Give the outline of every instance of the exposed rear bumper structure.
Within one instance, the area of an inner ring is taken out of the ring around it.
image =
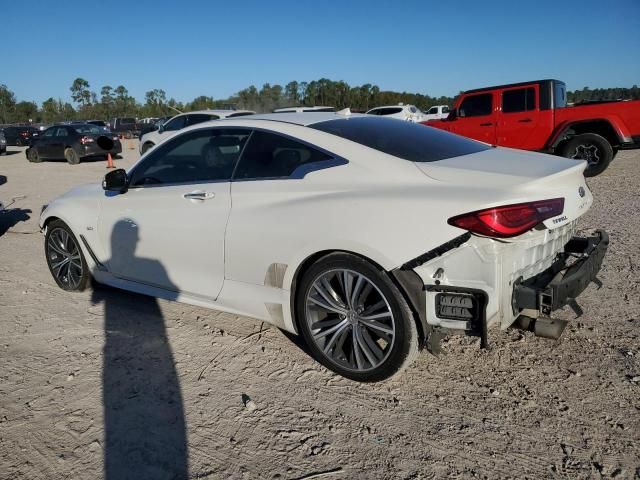
[[[481,337],[481,347],[488,347],[488,325],[497,305],[504,305],[502,315],[511,320],[501,324],[503,329],[511,325],[533,331],[536,335],[549,338],[559,338],[568,322],[550,317],[553,312],[568,305],[580,316],[582,312],[575,300],[591,282],[600,283],[597,277],[609,244],[609,235],[604,231],[600,230],[590,237],[567,236],[556,239],[565,238],[563,245],[549,262],[547,268],[528,278],[515,278],[500,292],[480,284],[476,286],[458,286],[453,282],[442,283],[438,279],[447,279],[446,272],[453,263],[442,262],[430,265],[428,272],[436,271],[431,277],[431,282],[425,281],[423,289],[426,294],[426,320],[436,334],[440,331],[462,331],[466,334]],[[460,268],[465,268],[467,257],[463,254]],[[506,260],[498,265],[509,264]],[[457,254],[450,252],[451,258]],[[491,260],[495,257],[485,256]]]

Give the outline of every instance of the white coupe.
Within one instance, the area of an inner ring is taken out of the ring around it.
[[[67,291],[81,291],[91,280],[148,295],[253,317],[301,335],[318,361],[341,375],[360,381],[378,381],[401,371],[423,347],[436,351],[442,332],[460,331],[479,336],[487,345],[487,327],[525,326],[544,336],[559,336],[563,323],[550,317],[553,311],[573,302],[598,272],[607,247],[608,235],[600,231],[588,238],[573,237],[577,219],[589,209],[593,200],[582,173],[587,163],[553,156],[494,147],[422,125],[371,116],[342,113],[279,113],[218,120],[186,128],[144,155],[128,172],[118,169],[107,174],[103,183],[76,187],[44,208],[39,222],[45,234],[46,261],[57,284]]]

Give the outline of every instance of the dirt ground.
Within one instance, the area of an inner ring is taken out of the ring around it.
[[[444,353],[438,358],[425,353],[397,379],[377,384],[358,384],[336,376],[322,367],[279,330],[254,320],[103,288],[72,295],[57,288],[44,262],[43,239],[36,226],[41,205],[77,184],[100,180],[106,171],[104,161],[72,166],[62,162],[28,163],[21,148],[9,147],[9,155],[0,157],[0,198],[5,204],[18,195],[10,213],[0,214],[0,479],[82,479],[151,478],[305,478],[312,474],[328,473],[325,478],[382,478],[415,479],[448,478],[640,478],[640,151],[621,152],[606,173],[589,181],[596,203],[579,225],[584,231],[605,227],[612,240],[600,277],[604,285],[599,291],[593,283],[579,299],[585,315],[571,323],[557,343],[515,330],[490,331],[491,349],[481,352],[477,339],[454,337],[444,342]],[[115,163],[129,167],[138,157],[137,145]]]

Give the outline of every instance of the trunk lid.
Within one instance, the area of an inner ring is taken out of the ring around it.
[[[489,207],[556,198],[564,198],[564,209],[561,215],[545,220],[544,225],[551,230],[573,222],[590,208],[593,198],[586,184],[583,172],[586,166],[586,162],[537,153],[505,148],[494,148],[486,151],[428,163],[416,163],[417,167],[427,176],[439,182],[449,183],[461,187],[494,191],[496,200],[493,204],[476,205],[468,211],[478,210]],[[460,214],[467,213],[461,210]]]

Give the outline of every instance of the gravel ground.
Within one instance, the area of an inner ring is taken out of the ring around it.
[[[57,288],[44,262],[42,237],[36,230],[41,205],[77,184],[100,180],[106,170],[104,161],[70,166],[63,162],[27,163],[23,148],[9,147],[9,155],[0,157],[0,200],[7,204],[13,196],[22,196],[0,220],[0,479],[125,478],[262,478],[292,479],[332,471],[326,478],[640,478],[640,195],[640,151],[622,152],[605,174],[588,181],[595,195],[595,204],[579,225],[584,231],[603,227],[611,233],[611,245],[600,276],[604,286],[599,290],[592,284],[579,299],[585,315],[571,323],[557,343],[515,330],[490,331],[491,349],[480,351],[477,339],[458,337],[446,339],[442,356],[423,355],[397,379],[377,384],[358,384],[336,376],[317,364],[288,337],[275,328],[254,320],[103,288],[72,295]],[[115,163],[130,166],[137,158],[137,144]]]

